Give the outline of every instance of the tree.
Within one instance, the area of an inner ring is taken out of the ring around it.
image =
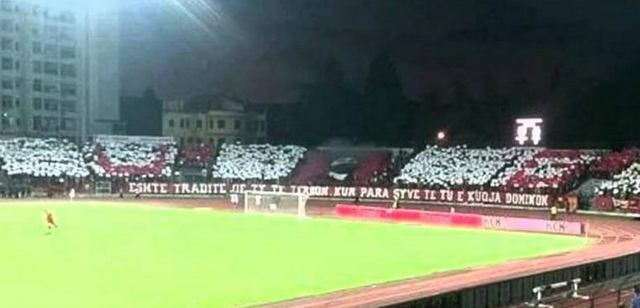
[[[363,117],[363,130],[361,134],[366,140],[378,142],[386,144],[398,144],[405,143],[411,129],[412,119],[411,115],[412,107],[409,100],[406,96],[396,66],[388,52],[384,51],[372,59],[366,81],[360,113]]]
[[[354,131],[357,121],[353,116],[358,98],[357,93],[346,83],[344,70],[335,57],[329,57],[318,71],[314,81],[301,87],[299,101],[296,106],[292,108],[291,119],[295,128],[293,136],[296,141],[305,144],[317,144],[333,138],[346,138],[351,139],[355,136]]]

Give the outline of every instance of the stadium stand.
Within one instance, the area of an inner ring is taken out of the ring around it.
[[[524,148],[520,150],[519,155],[516,156],[509,165],[506,166],[503,170],[499,171],[495,178],[491,180],[490,186],[494,189],[505,190],[503,191],[513,189],[507,186],[509,180],[517,173],[522,170],[524,163],[532,159],[540,150],[532,148]]]
[[[172,172],[172,167],[175,161],[177,154],[176,144],[172,138],[164,138],[125,136],[101,136],[96,138],[95,142],[88,145],[83,150],[89,169],[93,171],[96,176],[109,178],[113,177],[118,178],[140,177],[145,178],[154,178],[171,176]]]
[[[395,185],[440,189],[476,189],[560,194],[570,192],[589,191],[584,199],[586,209],[592,204],[595,210],[622,210],[640,213],[640,149],[632,148],[617,152],[578,150],[555,150],[530,148],[472,149],[462,146],[443,148],[429,145],[415,156],[411,150],[401,149],[339,147],[326,147],[308,151],[303,147],[291,145],[279,146],[264,144],[224,144],[217,155],[209,145],[189,145],[179,151],[173,138],[160,137],[112,136],[97,136],[94,142],[87,144],[81,153],[76,145],[62,139],[15,138],[0,140],[0,186],[15,188],[50,185],[53,178],[57,184],[89,185],[83,179],[98,179],[122,186],[127,179],[144,180],[159,179],[177,181],[198,181],[208,178],[208,170],[212,171],[213,178],[226,181],[277,180],[282,184],[319,185],[390,186]]]
[[[328,174],[329,168],[328,158],[324,156],[322,152],[318,151],[310,151],[307,155],[303,164],[296,170],[292,180],[293,184],[300,184],[302,185],[311,184],[314,179],[323,174]]]
[[[189,167],[206,167],[213,159],[213,149],[211,145],[205,144],[196,145],[192,144],[193,145],[187,145],[180,150],[179,163],[180,166]]]
[[[374,179],[379,179],[387,175],[387,170],[391,162],[392,154],[390,151],[382,149],[378,150],[355,148],[342,148],[327,148],[310,151],[301,165],[296,171],[293,177],[293,183],[305,185],[308,184],[337,184],[342,185],[346,184],[353,185],[370,185]]]
[[[640,162],[636,162],[620,173],[613,176],[612,180],[603,182],[596,190],[597,194],[603,196],[611,196],[619,199],[640,198]]]
[[[533,190],[558,193],[566,192],[575,187],[578,181],[586,172],[591,164],[598,159],[598,155],[594,152],[575,150],[543,150],[538,152],[534,152],[530,159],[515,163],[512,168],[507,169],[501,178],[500,185],[509,190]]]
[[[611,178],[615,174],[622,172],[624,169],[629,167],[640,155],[640,149],[634,148],[630,149],[627,149],[620,152],[611,152],[604,155],[591,167],[590,172],[594,177],[601,178]]]
[[[67,177],[80,178],[88,176],[89,174],[76,145],[65,140],[55,139],[19,138],[0,141],[0,158],[3,160],[2,169],[7,175],[12,176],[20,175],[41,178],[50,178]]]
[[[425,150],[416,155],[401,171],[394,181],[399,184],[413,184],[433,188],[462,188],[483,186],[488,185],[497,173],[502,170],[518,157],[528,150],[515,148],[499,149],[469,149],[465,146],[445,148],[434,146],[427,146]]]
[[[360,186],[372,184],[371,181],[374,176],[382,175],[384,177],[386,173],[386,168],[389,166],[391,158],[391,154],[387,152],[376,152],[366,156],[364,160],[357,168],[353,173],[354,183],[356,185],[360,185]]]
[[[242,145],[238,144],[224,144],[221,149],[213,169],[213,178],[228,180],[255,180],[259,179],[266,180],[276,180],[289,177],[291,173],[303,157],[306,150],[304,147],[290,145],[280,146],[265,144]]]

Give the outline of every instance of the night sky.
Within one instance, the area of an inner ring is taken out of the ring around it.
[[[128,95],[141,94],[145,88],[153,87],[162,98],[170,99],[222,92],[234,94],[256,102],[294,102],[300,86],[312,80],[321,64],[329,57],[335,56],[345,69],[347,80],[356,87],[362,87],[371,58],[381,50],[388,50],[397,64],[406,93],[416,99],[433,87],[445,87],[454,80],[462,80],[477,89],[488,79],[506,87],[516,79],[527,84],[534,101],[553,101],[555,94],[549,93],[547,84],[552,76],[561,80],[561,86],[578,85],[590,86],[608,80],[617,70],[637,61],[640,44],[640,1],[560,1],[538,0],[437,1],[275,0],[133,0],[123,8],[121,57],[123,92]]]

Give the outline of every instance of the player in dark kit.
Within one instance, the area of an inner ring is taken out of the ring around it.
[[[45,224],[48,231],[47,234],[50,234],[52,229],[54,228],[58,228],[57,224],[55,222],[54,216],[52,212],[50,212],[47,210],[44,211],[45,217]]]

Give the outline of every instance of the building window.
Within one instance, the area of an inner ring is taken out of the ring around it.
[[[197,140],[196,138],[197,144],[202,144],[202,139],[201,138],[197,138]]]
[[[185,127],[188,128],[190,127],[190,121],[191,120],[187,119],[185,121]],[[190,141],[189,143],[191,143]]]
[[[35,54],[41,54],[42,52],[42,44],[39,42],[33,42],[32,47],[32,52]]]
[[[76,128],[76,120],[74,119],[66,118],[62,120],[61,127],[62,130],[75,130]]]
[[[260,126],[259,131],[261,132],[265,132],[265,121],[260,121],[259,124],[260,122]]]
[[[40,98],[33,98],[33,109],[36,110],[41,110],[42,108],[42,99]]]
[[[41,92],[43,87],[42,86],[42,80],[38,79],[34,79],[33,82],[33,91],[37,92]]]
[[[40,61],[33,61],[33,72],[38,74],[42,73],[42,62]]]
[[[54,37],[58,35],[59,33],[59,29],[57,26],[53,25],[46,25],[44,29],[45,35],[49,37]]]
[[[2,70],[13,70],[14,65],[13,60],[12,58],[3,57],[1,61],[1,64]]]
[[[76,56],[75,48],[71,47],[61,47],[60,51],[60,55],[62,59],[74,59]]]
[[[2,97],[2,105],[3,109],[9,109],[13,108],[13,98],[14,97],[5,95],[3,96]]]
[[[217,125],[219,129],[224,129],[226,126],[226,121],[224,120],[218,120],[218,121]]]
[[[45,57],[52,58],[58,57],[57,56],[57,49],[56,45],[48,44],[47,43],[44,47],[44,51]]]
[[[2,80],[1,85],[2,85],[2,89],[9,90],[13,89],[14,87],[14,82],[11,80]]]
[[[197,120],[196,123],[196,128],[201,129],[202,127],[202,120]]]
[[[61,76],[66,77],[76,78],[76,69],[74,65],[64,64],[62,64],[60,68],[60,70]]]
[[[42,128],[47,131],[57,131],[59,130],[59,126],[58,119],[54,117],[45,117],[43,120],[44,123],[43,124]]]
[[[184,128],[185,125],[184,120],[185,119],[180,119],[180,128]]]
[[[180,144],[183,145],[184,145],[184,137],[180,137]]]
[[[76,85],[72,83],[62,83],[61,86],[61,92],[62,96],[75,96],[77,93]]]
[[[171,120],[168,120],[168,125],[171,129],[172,128],[174,127],[174,123],[175,124],[173,119],[169,119]]]
[[[0,23],[0,27],[2,31],[7,32],[13,32],[13,24],[11,20],[7,19],[3,19]]]
[[[41,117],[37,116],[33,117],[33,130],[40,131],[42,127],[42,121]]]
[[[46,93],[58,93],[58,89],[57,85],[49,83],[45,83],[43,86],[43,91]]]
[[[62,112],[75,112],[76,110],[76,102],[74,101],[66,100],[61,102],[61,108]]]
[[[10,119],[8,117],[4,117],[3,115],[2,120],[2,128],[5,129],[10,128]]]
[[[13,7],[11,2],[7,1],[2,1],[1,3],[1,7],[3,11],[7,12],[11,12],[13,11]]]
[[[62,41],[71,42],[73,42],[74,38],[73,30],[69,28],[65,27],[61,27],[60,30],[60,37]]]
[[[45,74],[54,75],[58,75],[58,70],[59,68],[57,63],[49,62],[45,62],[44,64],[44,68],[43,70]]]
[[[58,109],[58,101],[54,99],[45,99],[44,102],[44,106],[45,110],[50,111],[57,111]]]
[[[192,144],[193,142],[193,138],[192,137],[188,137],[187,142],[188,144]]]
[[[13,40],[9,38],[5,38],[3,37],[0,42],[1,48],[4,51],[9,51],[13,49]]]
[[[213,130],[214,128],[214,122],[213,120],[209,120],[209,129]]]
[[[239,120],[235,120],[234,126],[235,130],[240,130],[241,128],[241,121]]]
[[[214,145],[214,138],[209,138],[209,144]]]

